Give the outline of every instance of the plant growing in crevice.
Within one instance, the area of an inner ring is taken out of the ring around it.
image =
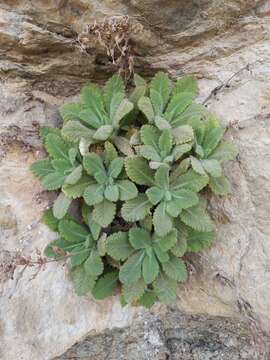
[[[120,288],[122,303],[140,304],[150,308],[158,299],[166,305],[176,300],[177,284],[187,281],[188,273],[185,262],[185,253],[200,251],[210,246],[215,237],[215,226],[208,212],[204,189],[208,189],[218,195],[227,195],[230,191],[230,185],[223,173],[222,166],[237,155],[236,146],[222,139],[225,131],[217,119],[202,106],[194,102],[198,92],[197,81],[191,76],[181,78],[174,86],[166,74],[158,72],[149,85],[139,76],[135,77],[136,85],[132,93],[126,93],[121,77],[114,75],[102,89],[93,84],[83,88],[80,103],[63,105],[60,111],[64,121],[62,129],[43,128],[41,133],[49,158],[38,161],[32,165],[32,170],[46,190],[61,190],[52,208],[45,213],[43,220],[51,229],[59,234],[59,238],[50,243],[45,250],[45,255],[55,260],[69,259],[69,274],[78,295],[92,294],[96,299],[103,299],[114,294]],[[72,216],[70,204],[77,203],[78,212]]]

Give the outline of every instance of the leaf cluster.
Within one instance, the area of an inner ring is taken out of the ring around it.
[[[207,188],[217,195],[226,195],[230,193],[230,185],[223,173],[223,164],[234,159],[237,154],[235,145],[223,139],[225,131],[216,117],[194,101],[198,93],[197,81],[191,76],[184,77],[173,84],[165,73],[158,72],[148,85],[140,76],[135,76],[135,89],[128,94],[120,77],[115,75],[101,88],[92,84],[82,88],[81,102],[63,105],[60,110],[63,121],[62,129],[44,127],[40,132],[49,158],[37,161],[31,167],[32,171],[40,180],[45,190],[60,190],[52,208],[44,214],[44,221],[51,229],[59,234],[59,238],[50,243],[45,250],[45,255],[55,259],[69,258],[69,273],[77,294],[82,295],[90,293],[98,300],[115,294],[117,288],[121,290],[122,303],[140,304],[150,308],[157,300],[167,304],[176,300],[177,283],[186,282],[188,275],[185,260],[185,253],[201,251],[210,246],[215,237],[215,226],[207,210],[207,202],[204,195]],[[77,203],[79,210],[75,217],[70,216],[73,201]]]

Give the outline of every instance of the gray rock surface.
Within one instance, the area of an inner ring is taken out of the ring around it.
[[[142,30],[131,35],[135,70],[146,77],[159,69],[167,70],[173,79],[190,72],[198,76],[200,87],[199,103],[206,100],[206,105],[220,116],[223,122],[230,127],[227,135],[240,146],[239,160],[226,170],[233,185],[233,195],[226,199],[211,198],[211,210],[218,227],[218,239],[210,250],[197,257],[190,258],[191,275],[188,283],[179,288],[178,308],[189,313],[231,317],[237,319],[242,316],[256,334],[270,331],[270,274],[269,270],[270,242],[269,200],[270,196],[270,54],[270,2],[257,0],[157,0],[153,1],[137,0],[122,1],[118,0],[6,0],[0,2],[0,231],[0,251],[14,252],[19,249],[28,254],[34,254],[36,249],[41,249],[55,236],[40,223],[41,212],[52,202],[52,196],[44,192],[29,171],[29,164],[44,155],[38,136],[38,125],[60,123],[57,107],[77,95],[82,84],[92,80],[102,83],[116,69],[103,50],[93,43],[88,52],[82,51],[77,39],[86,24],[103,21],[104,17],[129,15],[134,24],[141,24]],[[34,268],[15,272],[14,280],[3,279],[0,290],[0,358],[4,360],[48,360],[60,355],[91,331],[100,332],[108,328],[132,326],[134,318],[149,316],[140,308],[121,308],[118,296],[98,304],[90,298],[77,298],[60,264],[51,264],[46,269],[36,273]],[[153,310],[157,317],[165,308],[158,306]]]

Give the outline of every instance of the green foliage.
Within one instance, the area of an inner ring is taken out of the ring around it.
[[[64,104],[59,110],[64,122],[62,129],[47,127],[41,129],[41,136],[49,158],[36,161],[31,167],[32,172],[40,181],[45,190],[59,190],[58,195],[52,207],[44,213],[43,222],[59,236],[43,250],[46,256],[55,260],[68,259],[70,278],[78,295],[92,294],[98,300],[114,295],[120,287],[122,304],[132,303],[149,308],[158,300],[166,304],[175,302],[177,294],[177,284],[187,281],[188,273],[185,262],[185,253],[198,252],[209,247],[215,238],[215,226],[208,212],[204,189],[208,189],[217,195],[226,195],[231,192],[230,184],[223,173],[223,165],[237,156],[237,148],[233,143],[223,140],[225,130],[216,118],[194,100],[199,93],[195,77],[187,76],[173,83],[166,74],[159,72],[148,85],[136,74],[134,90],[127,96],[122,79],[116,74],[102,88],[91,84],[82,89],[80,103]],[[79,209],[76,219],[71,216],[71,208]]]

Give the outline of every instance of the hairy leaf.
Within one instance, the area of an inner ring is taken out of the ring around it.
[[[54,203],[53,208],[53,215],[58,219],[62,219],[66,214],[72,201],[72,199],[68,198],[65,194],[61,192],[58,196]]]
[[[118,232],[111,235],[107,238],[106,244],[106,248],[107,252],[110,256],[116,260],[124,260],[128,258],[134,251],[134,250],[131,246],[128,239],[128,233],[126,232]]]
[[[59,226],[58,226],[60,234],[64,239],[72,243],[80,243],[85,241],[89,233],[87,229],[82,225],[75,222],[76,221],[63,219],[59,222]]]
[[[79,266],[71,270],[70,277],[73,282],[75,291],[78,296],[82,296],[85,295],[90,292],[93,288],[95,284],[95,278],[91,276],[86,273],[83,266]]]
[[[157,207],[154,212],[153,218],[153,222],[155,229],[156,233],[161,236],[163,236],[170,232],[172,228],[172,221],[170,217],[167,213],[166,210],[166,206],[165,202],[161,202]]]
[[[104,299],[109,296],[113,295],[117,287],[118,279],[118,271],[114,271],[106,274],[98,279],[92,291],[93,296],[97,299],[100,300]]]
[[[140,251],[139,251],[129,257],[128,259],[120,269],[119,276],[120,281],[125,284],[135,283],[136,282],[140,279],[142,270],[142,263],[144,256],[144,252]]]
[[[182,221],[187,225],[191,227],[196,230],[201,231],[208,232],[213,230],[214,226],[208,214],[198,205],[195,206],[184,210],[183,210],[180,215]]]
[[[96,205],[95,206],[93,213],[93,218],[99,225],[103,227],[107,227],[112,221],[114,218],[116,210],[116,205],[113,203],[107,200],[103,200],[102,202]]]
[[[159,265],[157,260],[153,252],[150,252],[150,254],[145,255],[143,262],[142,268],[143,278],[146,284],[150,284],[151,283],[157,278],[159,271]]]
[[[169,261],[166,262],[162,264],[162,267],[167,276],[174,280],[182,282],[186,281],[188,276],[186,266],[184,262],[182,260],[175,256],[171,256]]]
[[[169,305],[174,302],[176,301],[176,292],[177,282],[174,280],[169,278],[165,275],[164,274],[160,274],[153,284],[155,292],[161,302],[167,305]]]
[[[154,184],[154,180],[153,176],[154,174],[153,170],[150,169],[146,160],[140,157],[133,157],[127,159],[125,165],[126,171],[129,178],[136,183],[140,185],[150,185],[150,186]]]
[[[147,197],[145,194],[138,194],[138,197],[135,198],[126,202],[123,206],[121,212],[122,216],[126,221],[131,222],[142,220],[146,217],[150,210],[152,206]]]
[[[119,199],[122,201],[130,200],[136,198],[138,194],[138,191],[135,185],[131,181],[127,180],[119,180],[116,182],[119,190]]]
[[[124,297],[127,302],[132,302],[138,300],[143,294],[145,290],[146,286],[145,282],[141,279],[138,280],[138,281],[130,283],[125,283],[123,287],[123,293]]]
[[[40,179],[49,174],[54,172],[55,171],[52,165],[51,166],[51,161],[48,159],[41,159],[43,160],[38,160],[31,165],[31,170],[34,175]]]
[[[139,249],[143,249],[148,247],[151,246],[151,237],[149,233],[149,232],[144,229],[136,228],[134,228],[129,230],[129,240],[133,248],[137,250]]]
[[[209,183],[209,185],[211,189],[215,194],[224,196],[230,194],[231,192],[231,186],[228,180],[225,176],[222,176],[218,177],[211,177]]]

